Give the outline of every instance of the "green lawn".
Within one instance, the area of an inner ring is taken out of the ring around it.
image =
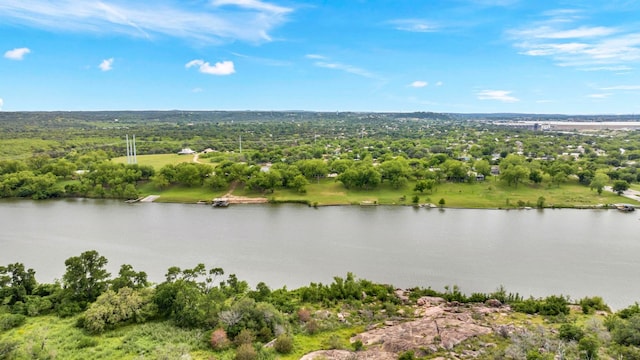
[[[138,165],[148,165],[152,166],[157,170],[168,164],[173,164],[173,165],[184,162],[189,162],[193,161],[193,155],[162,154],[154,154],[152,155],[137,155],[136,157]],[[127,160],[126,156],[111,159],[115,163],[121,163],[126,164]],[[207,162],[205,160],[201,162]]]
[[[413,192],[414,182],[410,182],[406,187],[396,190],[385,183],[373,190],[347,190],[342,184],[331,179],[324,179],[319,183],[313,182],[307,186],[307,193],[303,194],[290,190],[277,190],[272,194],[265,195],[277,201],[297,201],[306,200],[311,204],[328,205],[359,204],[366,201],[381,204],[412,204],[413,196],[418,195],[420,204],[427,203],[438,204],[440,199],[445,199],[445,207],[470,208],[502,208],[517,207],[521,205],[535,207],[539,197],[544,197],[544,207],[583,207],[624,202],[636,203],[629,199],[623,198],[609,192],[604,192],[600,195],[586,187],[575,182],[568,182],[559,186],[555,185],[526,185],[520,184],[517,188],[492,179],[484,182],[464,183],[443,183],[431,192]]]

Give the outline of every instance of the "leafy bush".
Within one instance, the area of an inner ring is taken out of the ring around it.
[[[613,342],[614,341],[619,344],[623,345],[627,345],[640,346],[640,314],[636,314],[629,318],[621,321],[616,322],[611,330]]]
[[[291,335],[287,334],[281,334],[276,340],[274,344],[274,348],[277,352],[282,354],[286,354],[290,353],[293,349],[293,338]]]
[[[257,357],[257,353],[254,347],[249,343],[246,343],[241,345],[237,348],[236,353],[235,359],[238,360],[255,360]]]
[[[579,303],[581,307],[584,314],[592,314],[596,311],[605,311],[609,312],[611,311],[608,305],[606,305],[601,297],[590,297],[592,298],[586,297],[581,299]]]
[[[552,295],[545,298],[542,302],[540,306],[539,313],[542,315],[549,315],[553,316],[563,314],[568,314],[569,312],[568,302],[565,297]]]
[[[13,328],[18,327],[24,324],[26,320],[26,316],[19,314],[2,314],[0,317],[0,331],[5,331]]]
[[[579,327],[575,324],[562,324],[559,329],[559,337],[564,340],[571,341],[578,341],[584,337],[584,331]]]
[[[234,337],[234,342],[236,346],[240,346],[244,344],[252,344],[255,340],[255,335],[253,331],[249,329],[243,329]]]
[[[111,327],[131,321],[136,322],[143,322],[148,318],[155,314],[155,309],[151,300],[150,290],[134,290],[127,287],[118,290],[117,294],[112,289],[105,292],[86,310],[84,317],[84,327],[89,331],[95,333],[99,333]]]

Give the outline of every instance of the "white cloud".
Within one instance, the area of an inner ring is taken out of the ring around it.
[[[262,11],[275,14],[284,14],[288,13],[292,11],[292,9],[275,5],[260,1],[256,0],[213,0],[212,4],[216,6],[221,6],[230,5],[248,9],[253,10]]]
[[[599,99],[604,99],[612,95],[611,93],[601,93],[597,94],[593,94],[587,95],[588,98]]]
[[[319,67],[331,69],[338,70],[368,78],[375,78],[376,76],[368,71],[351,65],[334,62],[318,61],[313,64]]]
[[[287,21],[287,16],[294,9],[256,0],[220,0],[191,2],[144,0],[133,1],[119,0],[103,1],[59,0],[55,1],[45,0],[2,0],[0,4],[0,21],[5,24],[12,23],[47,30],[97,33],[102,34],[122,34],[135,37],[152,38],[159,35],[193,40],[210,43],[217,43],[238,40],[252,42],[270,41],[269,32]]]
[[[0,109],[1,111],[4,103],[4,101],[1,97],[0,100]]]
[[[328,58],[322,55],[314,54],[308,54],[304,56],[306,57],[305,58],[309,59],[324,60]]]
[[[478,99],[483,100],[495,100],[510,103],[521,101],[519,99],[510,95],[512,91],[498,90],[482,90],[477,93]]]
[[[442,81],[439,81],[435,83],[435,86],[439,86],[437,87],[444,85]]]
[[[411,83],[410,86],[416,88],[422,88],[428,86],[428,82],[422,81],[415,81]]]
[[[16,49],[9,50],[5,52],[4,57],[8,59],[15,60],[23,60],[23,59],[25,55],[30,53],[31,52],[29,48],[14,48]]]
[[[514,40],[514,47],[521,49],[521,54],[531,56],[548,57],[554,60],[558,66],[568,66],[590,71],[611,71],[630,70],[630,64],[640,63],[640,32],[630,31],[624,24],[614,27],[585,24],[588,20],[581,16],[579,11],[565,10],[545,13],[546,18],[542,21],[531,24],[521,29],[508,31],[508,35]]]
[[[201,73],[220,76],[225,75],[229,75],[235,73],[234,64],[232,61],[225,61],[214,63],[216,64],[212,66],[209,62],[205,62],[204,60],[197,59],[189,62],[185,65],[186,68],[197,67]]]
[[[617,86],[613,86],[600,88],[600,90],[611,91],[615,90],[632,91],[640,90],[640,85],[619,85]]]
[[[397,30],[412,32],[434,32],[439,30],[439,26],[434,23],[425,20],[417,19],[398,19],[389,21]]]
[[[109,58],[104,60],[100,63],[99,68],[104,72],[112,70],[112,67],[114,60],[113,58]]]

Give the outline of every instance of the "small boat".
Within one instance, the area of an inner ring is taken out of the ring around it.
[[[212,204],[213,207],[227,207],[229,206],[229,202],[227,199],[219,198],[215,198],[217,199],[213,199]]]
[[[615,206],[619,210],[625,212],[631,212],[635,211],[635,209],[634,205],[626,204],[619,204]]]

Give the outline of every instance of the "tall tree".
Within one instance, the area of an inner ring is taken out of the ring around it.
[[[85,303],[95,301],[100,294],[107,290],[108,286],[108,279],[110,275],[105,268],[108,261],[104,256],[100,256],[96,250],[83,252],[80,256],[71,257],[65,261],[66,271],[63,277],[63,284],[65,290],[72,300]]]

